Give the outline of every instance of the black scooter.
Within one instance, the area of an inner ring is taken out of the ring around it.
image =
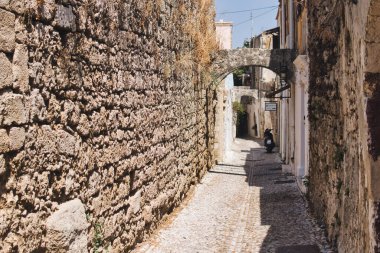
[[[266,129],[264,132],[264,145],[266,149],[267,153],[271,153],[273,149],[275,146],[275,144],[273,138],[273,134],[271,132],[272,129]]]

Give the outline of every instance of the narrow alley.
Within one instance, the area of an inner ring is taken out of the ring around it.
[[[232,253],[380,253],[380,0],[325,1],[307,0],[163,0],[155,1],[113,0],[0,0],[0,253],[171,253]]]
[[[134,253],[153,252],[275,252],[281,253],[294,252],[329,252],[322,231],[310,217],[305,205],[305,201],[301,195],[293,176],[282,172],[278,153],[266,153],[257,140],[236,139],[233,144],[233,148],[225,164],[216,165],[202,180],[184,204],[172,213],[157,232],[146,242],[138,246]]]

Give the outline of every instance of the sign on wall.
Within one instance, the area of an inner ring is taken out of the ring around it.
[[[267,102],[265,102],[265,111],[277,111],[277,102],[269,101]]]

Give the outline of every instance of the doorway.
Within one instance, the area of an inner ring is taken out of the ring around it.
[[[241,138],[242,137],[246,137],[248,134],[248,118],[249,114],[246,112],[241,112],[243,113],[238,113],[237,118],[236,136]]]

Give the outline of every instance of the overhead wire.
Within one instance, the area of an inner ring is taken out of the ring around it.
[[[248,22],[252,20],[262,16],[271,12],[276,9],[277,9],[278,6],[274,6],[276,7],[271,9],[270,10],[260,14],[256,16],[251,17],[247,20],[241,22],[234,25],[234,27],[236,27],[240,25]]]
[[[268,6],[266,7],[258,8],[243,10],[233,11],[229,11],[217,13],[217,15],[233,14],[234,13],[250,12],[257,10],[269,9],[272,8],[276,7],[276,8],[279,6]]]

